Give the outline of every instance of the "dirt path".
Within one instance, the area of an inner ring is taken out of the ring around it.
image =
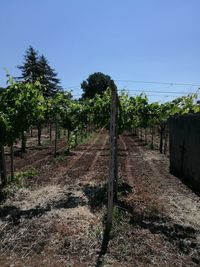
[[[147,230],[146,241],[151,238],[151,247],[145,246],[144,256],[149,253],[153,253],[152,260],[150,266],[196,266],[200,264],[200,198],[194,193],[176,177],[169,174],[168,158],[144,147],[138,139],[125,135],[119,137],[119,145],[123,154],[120,163],[121,172],[124,173],[125,180],[133,187],[133,191],[125,200],[125,207],[130,211],[132,223],[138,227],[139,231]],[[163,263],[163,254],[165,254],[165,259],[166,263]],[[159,250],[161,254],[159,258],[157,254]],[[137,266],[142,266],[140,261]],[[144,264],[149,264],[148,261]],[[137,255],[137,251],[134,253]]]
[[[161,155],[154,151],[150,150],[144,149],[138,144],[137,139],[134,139],[128,136],[129,137],[124,137],[126,143],[125,145],[131,157],[132,162],[131,166],[137,166],[142,175],[146,177],[148,184],[149,189],[152,190],[152,193],[160,196],[161,200],[165,205],[165,214],[184,226],[188,226],[200,228],[200,198],[190,189],[177,178],[169,173],[169,166],[167,158],[165,156]],[[130,181],[134,187],[134,178]]]
[[[48,161],[49,159],[53,157],[54,151],[54,145],[52,141],[50,144],[45,144],[41,146],[35,146],[27,148],[27,152],[14,158],[14,162],[15,170],[16,171],[20,170],[24,168],[27,169],[32,167],[33,168],[37,168]],[[58,141],[57,149],[57,153],[64,152],[65,149],[67,144],[66,139],[67,138],[63,138]],[[6,160],[8,172],[9,172],[10,164],[10,157],[7,157]]]
[[[101,245],[102,213],[102,191],[102,183],[104,183],[107,177],[107,153],[105,154],[108,138],[106,132],[102,130],[90,140],[88,144],[82,145],[76,148],[72,154],[67,156],[63,159],[44,166],[38,175],[35,181],[31,181],[29,187],[19,189],[0,207],[0,232],[1,236],[0,255],[0,266],[66,266],[66,261],[71,266],[94,266]],[[96,195],[100,195],[100,199],[95,205]]]
[[[55,159],[48,158],[40,161],[37,175],[26,183],[26,187],[16,188],[0,207],[0,266],[5,267],[9,266],[16,267],[28,266],[32,267],[45,266],[64,267],[68,266],[81,267],[109,267],[156,266],[160,267],[177,266],[200,266],[200,212],[199,198],[175,177],[169,174],[167,158],[154,151],[148,150],[139,140],[128,135],[120,135],[119,140],[119,200],[113,214],[113,225],[108,245],[106,248],[102,246],[104,225],[106,210],[106,183],[108,172],[108,157],[109,153],[108,146],[108,133],[103,129],[91,138],[86,144],[80,145],[69,155],[63,155]],[[62,149],[62,142],[59,147]]]

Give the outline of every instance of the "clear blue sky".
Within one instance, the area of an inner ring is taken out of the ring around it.
[[[63,87],[77,86],[93,72],[100,71],[111,76],[115,80],[136,80],[170,82],[200,84],[200,28],[199,24],[200,0],[69,0],[0,0],[0,85],[4,87],[6,80],[4,68],[7,68],[12,75],[17,76],[19,72],[16,66],[22,63],[25,50],[30,45],[48,58],[50,65],[56,69],[62,82]],[[135,89],[144,90],[159,90],[167,92],[161,96],[149,96],[153,100],[169,100],[173,96],[171,92],[184,91],[189,92],[197,90],[197,86],[177,86],[119,82],[117,87],[131,90]],[[74,89],[74,95],[79,95],[82,91],[78,87]]]

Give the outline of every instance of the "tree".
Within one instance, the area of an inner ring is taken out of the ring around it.
[[[7,143],[8,145],[8,140],[10,135],[11,127],[8,116],[2,112],[0,110],[0,168],[1,186],[3,187],[7,184],[8,180],[7,182],[6,166],[5,159],[4,147]]]
[[[68,116],[69,112],[69,105],[71,97],[71,94],[69,93],[60,92],[60,93],[55,94],[54,97],[48,100],[48,116],[51,121],[55,123],[55,142],[54,153],[54,157],[56,157],[57,151],[57,143],[59,127],[61,125],[65,128],[70,127],[71,123],[71,122]]]
[[[41,94],[39,90],[40,87],[38,82],[33,83],[35,84],[21,82],[19,83],[11,82],[11,84],[5,92],[1,94],[0,103],[0,108],[2,112],[8,116],[11,123],[14,135],[12,140],[13,142],[17,136],[21,133],[22,141],[22,152],[25,152],[26,146],[26,139],[24,133],[32,125],[37,121],[43,119],[44,115],[45,106],[44,105],[44,98]]]
[[[19,77],[19,79],[27,82],[32,83],[36,82],[40,76],[40,70],[38,62],[39,58],[38,52],[36,50],[35,51],[33,47],[29,46],[29,47],[26,51],[24,57],[24,61],[23,65],[17,67],[22,71],[22,77]]]
[[[47,60],[44,55],[40,56],[36,50],[30,46],[25,52],[24,61],[23,65],[18,67],[22,72],[22,77],[19,78],[19,79],[33,84],[37,81],[39,81],[41,85],[41,88],[43,95],[45,98],[52,97],[59,91],[62,89],[59,85],[60,81],[57,77],[57,74],[53,68],[51,68]]]
[[[94,98],[90,100],[90,104],[92,116],[93,116],[92,120],[95,125],[99,128],[104,127],[109,127],[110,117],[110,110],[111,96],[109,88],[108,90],[104,91],[104,92],[101,96],[97,94]]]
[[[113,81],[112,82],[111,77],[100,72],[96,72],[96,73],[90,75],[87,79],[82,82],[81,87],[83,89],[83,93],[82,97],[85,98],[94,98],[96,94],[103,95],[103,94],[107,89]]]
[[[39,80],[42,87],[43,95],[43,96],[47,98],[52,97],[61,90],[61,87],[59,85],[60,81],[57,77],[57,74],[53,68],[51,68],[47,60],[43,54],[39,59],[38,64],[40,72],[40,75]]]
[[[0,87],[0,95],[5,89],[1,87]]]

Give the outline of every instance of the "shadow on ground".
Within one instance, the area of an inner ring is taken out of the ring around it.
[[[107,185],[105,182],[104,184],[96,186],[97,185],[93,186],[89,184],[88,184],[83,187],[83,191],[86,196],[88,199],[88,203],[90,207],[92,212],[98,211],[100,209],[105,205],[107,204]],[[121,196],[126,196],[132,191],[132,187],[126,183],[124,182],[119,182],[118,187],[118,194],[121,198]]]
[[[73,197],[72,193],[67,193],[64,197],[58,200],[53,201],[49,203],[44,207],[38,206],[40,205],[36,206],[35,207],[30,209],[24,210],[12,205],[10,206],[6,206],[0,207],[0,219],[3,221],[9,221],[13,222],[14,225],[19,224],[21,218],[26,219],[31,219],[34,217],[39,217],[52,210],[53,209],[62,209],[62,208],[66,209],[71,208],[75,208],[78,206],[83,206],[87,204],[86,200],[80,197],[74,196]]]

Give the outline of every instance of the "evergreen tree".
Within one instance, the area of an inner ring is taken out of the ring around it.
[[[5,89],[2,87],[0,87],[0,95]]]
[[[24,61],[23,65],[18,67],[22,72],[22,77],[18,78],[21,80],[25,80],[27,82],[31,83],[35,83],[36,81],[40,81],[43,95],[45,97],[53,97],[57,92],[61,90],[61,88],[59,85],[60,81],[57,77],[57,74],[54,69],[51,68],[47,60],[44,56],[45,55],[39,56],[38,51],[34,50],[31,46],[25,51]]]
[[[39,59],[38,53],[37,51],[33,49],[34,48],[30,46],[26,51],[24,57],[24,61],[23,65],[17,67],[22,71],[22,77],[19,77],[20,80],[25,80],[26,82],[33,83],[37,81],[39,79],[40,75],[40,69],[38,63],[38,57]]]
[[[53,68],[51,68],[47,60],[43,54],[39,59],[38,64],[40,71],[40,82],[43,89],[43,93],[44,97],[51,97],[61,90],[60,84],[59,86],[60,81],[57,77],[57,74]]]

